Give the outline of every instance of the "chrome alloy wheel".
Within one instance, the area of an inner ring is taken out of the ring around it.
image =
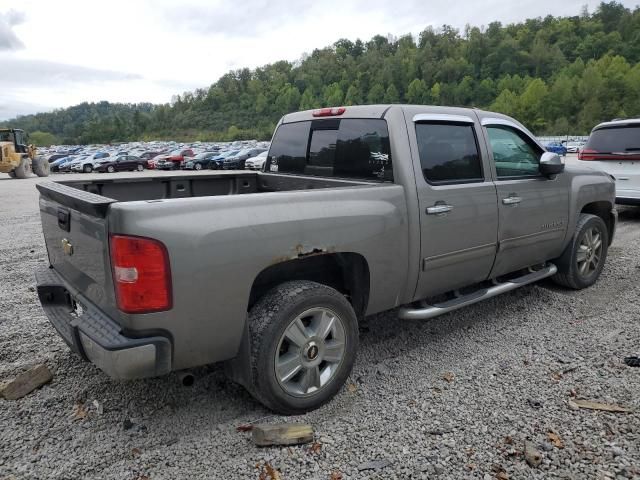
[[[315,393],[329,383],[333,378],[345,356],[346,336],[343,322],[337,314],[326,308],[317,307],[307,310],[295,318],[285,330],[279,342],[275,358],[275,371],[278,382],[285,392],[293,396],[307,396]]]
[[[602,236],[600,232],[597,228],[589,228],[584,234],[580,242],[576,256],[578,272],[582,277],[587,277],[593,273],[598,268],[602,254]]]

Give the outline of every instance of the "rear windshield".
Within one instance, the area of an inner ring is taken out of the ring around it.
[[[610,127],[601,128],[592,132],[584,149],[591,149],[602,153],[640,151],[640,124],[634,125]]]
[[[386,121],[379,119],[331,119],[326,119],[283,124],[276,130],[267,158],[266,171],[272,172],[384,181],[393,181],[393,176],[388,131]]]

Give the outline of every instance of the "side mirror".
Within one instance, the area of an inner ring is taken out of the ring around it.
[[[539,170],[542,175],[548,176],[555,175],[559,174],[563,172],[565,166],[563,161],[560,156],[554,153],[550,152],[544,152],[540,160],[539,166]]]

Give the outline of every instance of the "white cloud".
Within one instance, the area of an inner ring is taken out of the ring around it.
[[[112,0],[105,2],[78,0],[20,0],[19,11],[12,9],[15,0],[0,0],[0,49],[11,50],[12,74],[0,76],[0,119],[27,112],[31,104],[35,110],[63,107],[88,100],[169,102],[172,95],[199,87],[207,87],[230,69],[259,66],[282,59],[293,61],[316,48],[322,48],[341,38],[369,40],[375,34],[417,34],[426,27],[449,24],[462,29],[465,24],[486,25],[495,20],[507,23],[544,15],[578,15],[585,0],[560,2],[549,0],[487,0],[480,2],[469,0],[395,0],[326,0],[322,2],[307,0],[233,0]],[[590,10],[595,9],[600,0],[586,0]],[[623,0],[624,5],[633,6],[633,0]]]

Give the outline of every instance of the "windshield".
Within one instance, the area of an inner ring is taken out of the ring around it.
[[[584,148],[607,153],[616,152],[635,152],[640,151],[640,124],[629,125],[603,128],[593,131],[585,147]]]

